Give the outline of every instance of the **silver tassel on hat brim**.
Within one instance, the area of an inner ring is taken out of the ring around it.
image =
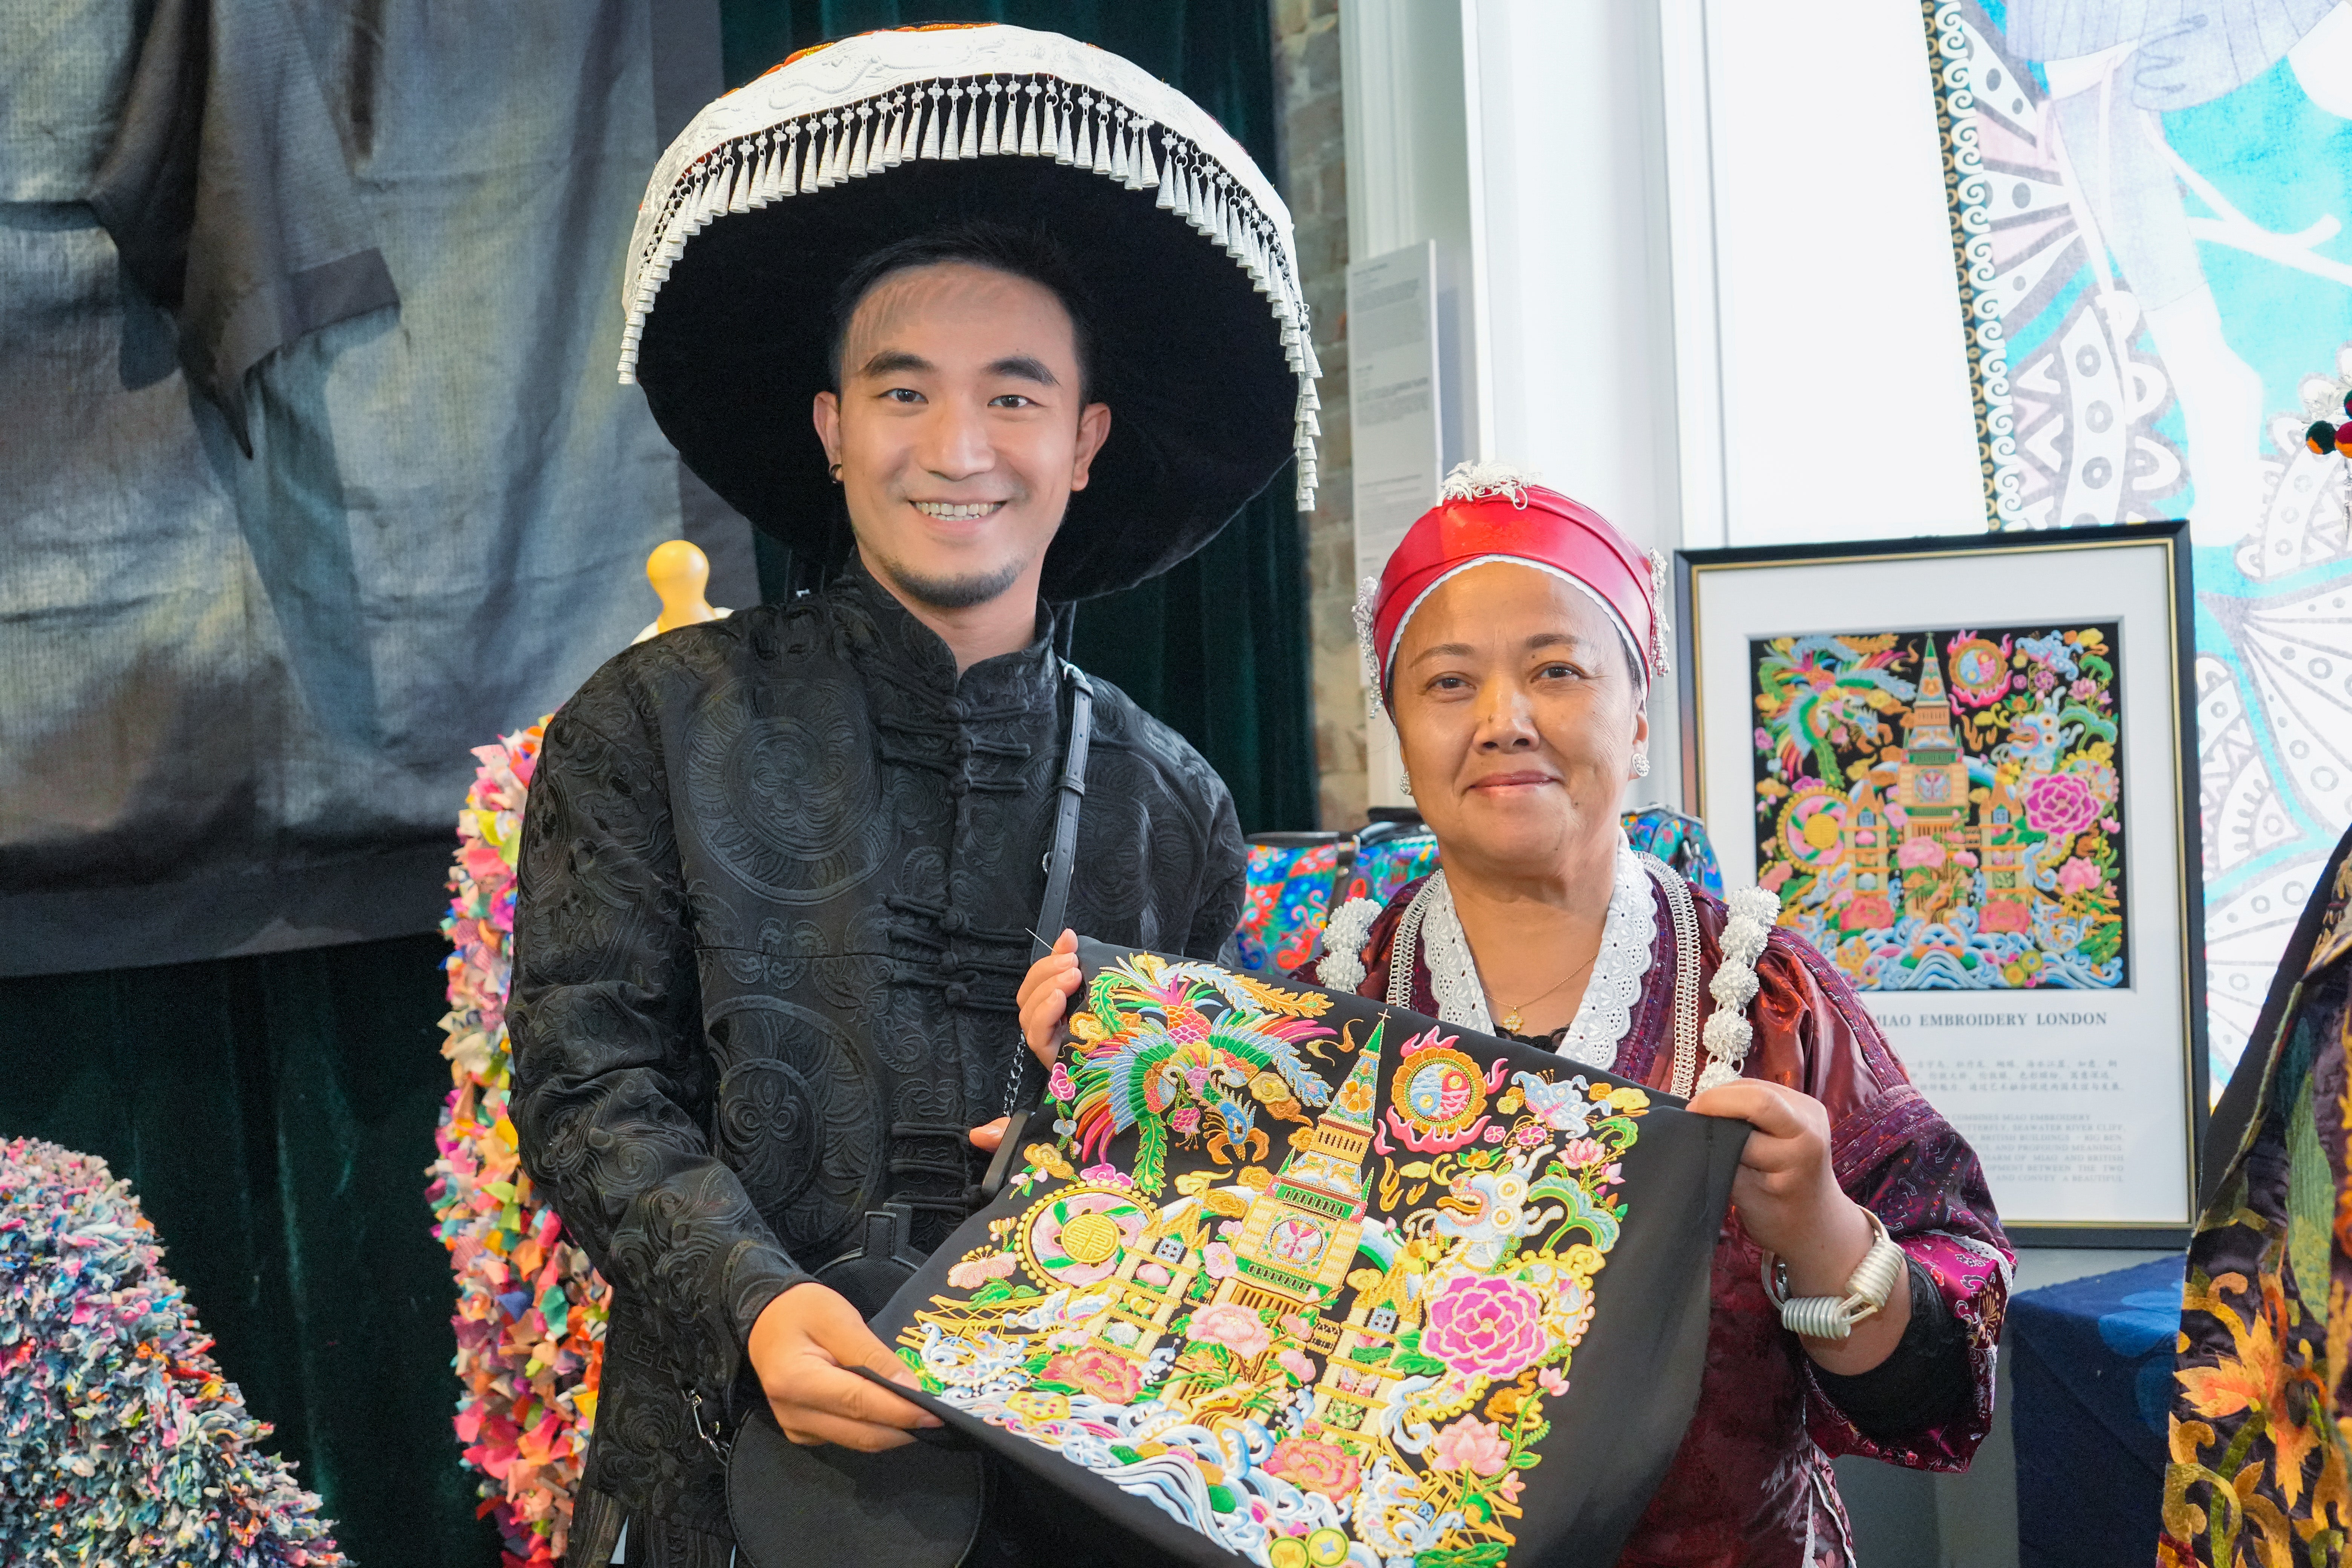
[[[1124,59],[1054,35],[993,26],[932,33],[864,34],[795,62],[707,107],[667,153],[639,216],[627,277],[620,382],[633,384],[643,331],[670,270],[690,239],[717,219],[887,173],[908,162],[998,156],[1045,157],[1144,192],[1226,253],[1267,300],[1298,388],[1294,417],[1297,510],[1311,510],[1318,487],[1318,374],[1285,206],[1231,138],[1193,103]],[[959,49],[976,68],[953,73],[936,68],[940,54]],[[811,79],[825,73],[840,79],[831,87]]]

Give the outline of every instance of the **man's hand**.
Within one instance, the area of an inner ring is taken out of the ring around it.
[[[1017,991],[1016,998],[1024,1039],[1042,1064],[1051,1066],[1055,1051],[1055,1033],[1065,1015],[1069,998],[1080,988],[1079,963],[1076,955],[1076,939],[1074,931],[1065,930],[1054,943],[1051,952],[1031,966]]]
[[[804,1282],[780,1294],[761,1313],[748,1342],[751,1360],[776,1420],[789,1440],[807,1447],[831,1443],[863,1451],[878,1451],[911,1442],[910,1429],[940,1426],[939,1419],[910,1403],[893,1396],[845,1367],[863,1366],[905,1385],[914,1385],[915,1374],[876,1337],[846,1299],[822,1284]]]
[[[1870,1248],[1875,1235],[1864,1210],[1838,1187],[1831,1157],[1829,1116],[1821,1102],[1795,1089],[1764,1080],[1743,1079],[1701,1092],[1689,1104],[1694,1113],[1748,1121],[1752,1125],[1732,1189],[1732,1202],[1750,1239],[1785,1262],[1791,1296],[1844,1296],[1847,1282]],[[1899,1271],[1885,1309],[1858,1323],[1847,1341],[1802,1341],[1812,1358],[1829,1371],[1850,1374],[1875,1367],[1892,1352],[1909,1319],[1908,1268]]]

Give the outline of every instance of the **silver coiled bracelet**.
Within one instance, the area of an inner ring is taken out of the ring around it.
[[[1786,1266],[1774,1253],[1764,1252],[1761,1264],[1762,1282],[1767,1297],[1778,1310],[1783,1327],[1803,1338],[1839,1342],[1849,1338],[1857,1323],[1884,1309],[1907,1257],[1892,1240],[1882,1219],[1873,1211],[1864,1208],[1875,1235],[1870,1249],[1850,1277],[1844,1296],[1788,1297]]]

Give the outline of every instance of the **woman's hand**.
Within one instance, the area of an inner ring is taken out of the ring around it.
[[[1017,991],[1016,998],[1024,1040],[1042,1064],[1050,1067],[1055,1053],[1055,1036],[1070,998],[1080,987],[1079,963],[1076,955],[1076,939],[1074,931],[1065,930],[1054,943],[1051,952],[1031,966]]]
[[[1829,1116],[1820,1102],[1798,1090],[1764,1080],[1742,1079],[1702,1092],[1689,1103],[1694,1113],[1748,1121],[1752,1126],[1733,1185],[1732,1201],[1745,1230],[1757,1246],[1777,1255],[1787,1266],[1788,1291],[1792,1296],[1844,1296],[1848,1281],[1871,1247],[1875,1234],[1865,1213],[1837,1184],[1830,1152]],[[1857,1324],[1847,1341],[1803,1341],[1809,1354],[1829,1371],[1850,1374],[1875,1367],[1893,1350],[1909,1319],[1908,1268],[1900,1271],[1885,1308]]]

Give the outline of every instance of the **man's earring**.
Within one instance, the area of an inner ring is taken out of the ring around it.
[[[828,470],[829,478],[833,483],[838,484],[842,482],[843,464],[837,461],[830,464]]]
[[[1633,778],[1646,777],[1651,771],[1651,762],[1646,752],[1637,752],[1633,759],[1632,770]]]
[[[1413,794],[1410,777],[1409,771],[1401,768],[1400,774],[1400,787],[1402,794],[1408,798],[1412,798]]]

